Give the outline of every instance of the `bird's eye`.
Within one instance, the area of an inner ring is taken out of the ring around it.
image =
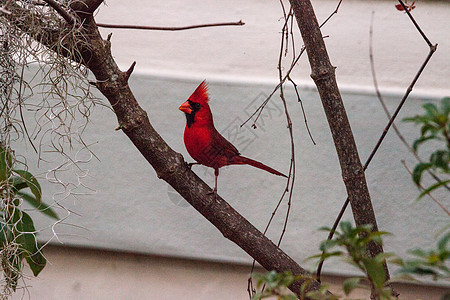
[[[190,100],[188,100],[188,102],[193,110],[194,111],[198,111],[200,109],[201,105],[198,103],[194,102]]]

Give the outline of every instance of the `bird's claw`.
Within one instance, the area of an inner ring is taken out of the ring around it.
[[[213,195],[214,199],[218,198],[217,197],[217,188],[214,188],[214,189],[206,194],[211,195]]]
[[[192,163],[189,163],[185,162],[186,165],[189,170],[191,170],[193,165],[200,164],[196,162]]]

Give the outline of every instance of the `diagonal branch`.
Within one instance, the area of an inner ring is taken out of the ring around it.
[[[92,11],[77,10],[78,17],[84,17],[83,28],[85,32],[84,42],[75,44],[80,47],[77,56],[72,56],[63,50],[55,54],[66,56],[83,64],[91,70],[97,81],[95,85],[108,100],[118,119],[119,127],[128,137],[155,170],[158,177],[167,182],[199,212],[208,220],[227,238],[235,243],[268,270],[275,270],[279,272],[289,271],[296,275],[303,275],[302,279],[291,285],[290,289],[302,298],[306,292],[321,289],[320,283],[312,279],[311,275],[229,205],[223,198],[210,195],[210,187],[188,168],[181,154],[173,151],[152,126],[146,112],[139,105],[128,84],[128,79],[132,69],[127,72],[122,72],[118,67],[112,56],[109,41],[102,38],[92,16]],[[51,49],[64,49],[52,47],[58,40],[58,34],[63,28],[44,28],[41,32],[31,32],[33,38]],[[7,8],[13,13],[8,18],[11,25],[15,25],[20,16],[26,15],[31,18],[46,18],[26,10],[17,5],[11,5]],[[77,1],[78,5],[90,3],[96,1]],[[29,28],[18,27],[25,33],[29,33]],[[6,0],[0,0],[0,5],[4,4]],[[59,26],[70,26],[65,23]],[[87,9],[92,8],[86,4]]]
[[[375,146],[365,163],[363,169],[366,170],[379,148],[390,128],[394,123],[394,121],[403,106],[416,83],[434,53],[437,49],[437,44],[432,44],[416,22],[409,11],[406,10],[407,14],[422,36],[429,47],[429,52],[427,56],[414,77],[407,89],[396,109],[394,113],[390,118]],[[350,199],[347,197],[333,225],[332,229],[329,234],[327,239],[330,240],[332,239],[335,231],[344,213],[350,202]],[[320,275],[323,264],[323,257],[318,266],[316,275],[320,279]],[[400,0],[399,1],[405,9],[404,3]]]
[[[331,64],[313,8],[309,0],[290,0],[307,52],[312,72],[311,76],[315,83],[318,89],[331,131],[341,167],[343,179],[352,209],[354,219],[357,226],[368,224],[372,225],[374,231],[378,230],[375,216],[363,168],[358,153],[354,138],[337,84],[335,76],[335,69]],[[372,242],[368,246],[368,256],[373,257],[383,252],[382,246]],[[385,281],[389,280],[389,274],[386,266],[386,272]]]

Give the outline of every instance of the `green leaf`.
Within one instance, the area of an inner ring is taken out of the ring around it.
[[[432,103],[425,103],[422,107],[425,109],[426,113],[430,118],[431,119],[438,115],[439,113],[437,106]]]
[[[450,97],[443,97],[441,101],[441,107],[442,113],[448,117],[450,113]]]
[[[416,165],[413,171],[412,178],[416,185],[419,185],[420,183],[423,172],[428,169],[431,168],[432,165],[429,163],[420,163]]]
[[[49,206],[43,202],[42,201],[40,202],[34,197],[33,196],[23,192],[18,192],[17,195],[18,195],[27,202],[34,207],[44,214],[54,219],[59,220],[59,219],[55,211]]]
[[[26,183],[35,197],[37,201],[41,202],[41,196],[42,194],[40,185],[36,178],[29,172],[24,170],[12,170],[17,174],[23,179],[24,179]]]
[[[428,257],[428,253],[422,249],[412,249],[407,252],[415,256],[423,258],[427,258]]]
[[[395,259],[396,257],[394,253],[390,252],[384,252],[377,254],[375,258],[374,259],[378,262],[382,264],[386,262],[386,261],[388,258],[390,262],[391,261],[390,258]]]
[[[383,243],[382,238],[383,235],[391,235],[391,233],[384,231],[376,231],[374,232],[370,231],[367,237],[363,239],[363,241],[365,245],[372,241],[380,245],[384,244]]]
[[[448,172],[450,159],[450,154],[448,151],[444,150],[438,150],[433,153],[432,153],[430,157],[430,161],[434,166],[442,169],[443,170]]]
[[[395,257],[390,259],[389,258],[389,262],[393,264],[395,264],[399,266],[404,266],[405,263],[404,262],[402,258],[398,257]]]
[[[15,208],[13,215],[13,220],[16,225],[15,232],[16,230],[17,241],[20,245],[22,250],[23,250],[23,254],[33,273],[36,277],[42,270],[46,264],[46,259],[44,258],[40,249],[39,250],[40,246],[37,242],[35,236],[35,228],[31,217],[26,213]]]
[[[419,145],[428,140],[436,138],[437,137],[433,134],[434,135],[418,138],[420,139],[415,140],[412,146],[414,150],[415,151],[417,152]]]
[[[44,268],[46,264],[46,260],[41,251],[39,250],[38,250],[33,254],[25,257],[26,260],[29,265],[29,266],[32,271],[34,276],[37,277],[39,274]]]
[[[340,226],[341,228],[341,230],[344,235],[349,234],[351,233],[352,229],[352,224],[348,221],[344,221],[346,222],[341,222]]]
[[[0,144],[0,182],[5,181],[10,175],[12,167],[12,158],[11,153]]]
[[[343,256],[344,254],[344,252],[342,251],[335,251],[333,252],[322,252],[324,253],[314,255],[306,258],[305,260],[307,261],[312,259],[316,259],[319,258],[325,260],[331,257],[336,256]]]
[[[321,242],[320,247],[319,249],[323,252],[325,252],[334,247],[337,245],[338,245],[338,241],[334,240],[325,240]]]
[[[425,137],[428,132],[430,132],[432,137],[434,137],[439,130],[440,128],[432,124],[428,123],[426,124],[424,124],[421,129],[421,136],[424,137]]]
[[[443,251],[447,251],[447,245],[450,239],[450,232],[449,232],[441,238],[438,242],[437,247],[438,245],[438,250]]]
[[[0,249],[3,249],[7,242],[10,242],[12,235],[10,226],[6,223],[1,222],[0,227]]]
[[[14,293],[16,291],[17,283],[21,273],[22,267],[22,255],[20,254],[18,255],[11,255],[8,260],[9,264],[7,266],[3,266],[3,271],[6,278],[6,282],[10,284],[13,289]]]
[[[10,179],[9,183],[13,188],[14,192],[16,192],[20,190],[28,187],[28,186],[25,180],[22,178],[18,176],[12,176]]]
[[[436,189],[449,183],[450,183],[450,180],[445,180],[447,181],[442,181],[432,185],[431,186],[427,188],[421,193],[420,194],[417,199],[420,199],[424,196]]]
[[[383,264],[374,259],[365,257],[367,258],[363,258],[363,263],[366,270],[367,274],[372,280],[374,284],[377,288],[379,288],[383,287],[385,280],[385,272]]]
[[[413,122],[417,124],[425,124],[429,123],[430,119],[429,117],[420,115],[417,115],[413,117],[408,117],[401,120],[404,122]]]
[[[402,272],[419,275],[421,276],[425,276],[429,275],[430,276],[435,277],[439,276],[439,273],[432,268],[427,266],[421,265],[408,265],[400,271],[402,271]]]
[[[330,232],[332,231],[332,228],[328,227],[321,227],[317,230],[321,231],[325,231]]]
[[[343,289],[346,296],[347,296],[360,284],[361,280],[361,278],[348,278],[350,279],[346,279],[343,283]]]

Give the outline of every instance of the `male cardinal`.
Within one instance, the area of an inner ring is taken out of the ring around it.
[[[208,104],[209,98],[207,91],[207,85],[204,80],[196,89],[186,102],[185,102],[178,108],[185,113],[187,122],[184,133],[184,142],[187,150],[191,157],[200,164],[213,168],[215,172],[215,186],[213,192],[215,196],[217,193],[217,180],[219,173],[219,168],[229,165],[240,165],[247,164],[262,169],[279,176],[287,177],[287,176],[267,166],[260,162],[241,156],[238,150],[217,131],[214,125],[212,113]]]

